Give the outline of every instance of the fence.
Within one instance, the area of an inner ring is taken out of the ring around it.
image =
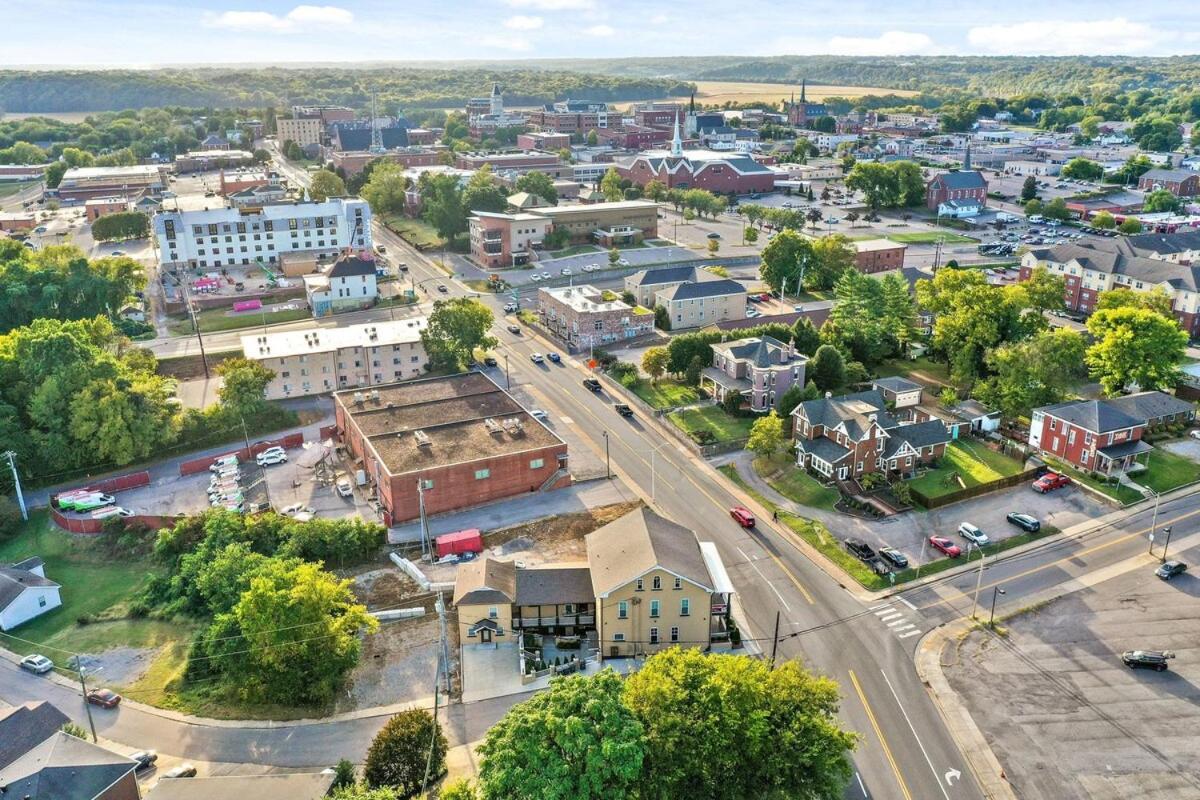
[[[251,445],[248,449],[244,447],[219,454],[206,456],[181,462],[179,466],[180,475],[184,477],[206,471],[219,456],[230,454],[235,454],[240,462],[246,462],[251,460],[259,453],[273,446],[280,446],[286,449],[295,448],[301,446],[304,440],[303,433],[292,433],[274,441],[261,441]]]
[[[51,519],[57,526],[74,534],[96,535],[102,532],[105,520],[88,517],[69,517],[51,505],[50,512]],[[136,516],[119,518],[125,526],[140,525],[153,530],[160,528],[173,526],[179,517],[173,516],[147,515],[134,515]]]
[[[910,487],[911,498],[928,509],[937,508],[1004,488],[1015,486],[1037,477],[1042,470],[1038,468],[1033,468],[1014,475],[1005,477],[985,483],[932,497],[928,497],[918,490]]]

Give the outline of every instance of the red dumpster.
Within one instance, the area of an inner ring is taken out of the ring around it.
[[[482,552],[483,547],[480,530],[472,528],[451,533],[436,537],[435,542],[437,556],[440,558],[450,554],[460,554],[470,552],[477,553]]]

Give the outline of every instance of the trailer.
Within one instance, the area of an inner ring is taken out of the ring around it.
[[[484,549],[480,530],[476,528],[471,528],[439,536],[435,538],[436,553],[438,558],[453,554],[457,555],[465,553],[480,553]]]

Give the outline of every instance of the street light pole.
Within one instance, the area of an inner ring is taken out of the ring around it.
[[[611,470],[611,466],[609,450],[609,435],[607,430],[603,431],[603,436],[605,443],[606,465],[606,479],[611,479],[612,475]]]
[[[506,389],[511,389],[511,384],[509,370],[509,357],[506,352],[505,356],[505,369],[506,385]]]
[[[994,588],[989,621],[989,628],[994,628],[994,618],[997,595],[1006,594],[1005,590],[997,586]]]
[[[970,618],[975,619],[982,578],[982,573],[984,568],[985,554],[981,547],[976,544],[976,549],[979,549],[980,555],[980,563],[977,576],[977,585],[974,593],[973,606]],[[968,557],[969,560],[969,552]]]
[[[76,655],[76,662],[77,670],[81,685],[85,708],[94,743],[98,740],[91,710],[87,697],[88,692],[85,681],[84,674],[84,668],[80,656]]]
[[[1166,538],[1164,542],[1163,551],[1161,560],[1164,564],[1167,559],[1167,553],[1171,536],[1172,526],[1168,526],[1164,528],[1164,533],[1166,534]]]

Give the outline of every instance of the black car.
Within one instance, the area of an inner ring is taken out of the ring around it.
[[[909,567],[909,561],[905,555],[899,551],[891,547],[881,547],[878,554],[885,560],[889,562],[896,567],[901,569]]]
[[[1133,650],[1122,653],[1122,662],[1131,669],[1153,669],[1157,671],[1164,671],[1168,669],[1168,661],[1175,657],[1173,652],[1164,651]]]
[[[844,545],[849,552],[861,560],[866,561],[876,558],[876,553],[868,544],[860,540],[848,538],[844,540]]]
[[[484,358],[484,364],[489,367],[497,367],[498,363],[496,358],[489,356]]]
[[[601,391],[601,385],[599,381],[595,379],[590,378],[582,380],[583,386],[589,390],[597,393]]]
[[[634,413],[633,409],[628,404],[618,403],[613,406],[620,416],[627,417],[632,417]]]
[[[1158,567],[1155,572],[1156,576],[1164,580],[1169,580],[1173,577],[1183,574],[1187,569],[1187,565],[1183,562],[1175,560],[1165,562]]]
[[[1030,515],[1019,512],[1011,512],[1006,515],[1007,522],[1027,532],[1036,532],[1040,530],[1040,521],[1036,518]]]

